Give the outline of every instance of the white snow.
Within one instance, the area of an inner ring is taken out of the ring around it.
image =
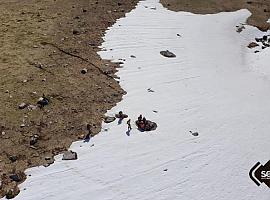
[[[119,104],[107,113],[112,115],[122,109],[134,121],[140,113],[159,124],[155,132],[140,133],[134,125],[129,137],[126,133],[127,127],[125,120],[120,126],[116,122],[112,124],[104,124],[102,132],[88,143],[74,142],[71,149],[78,153],[79,161],[61,161],[61,155],[57,156],[56,163],[47,168],[38,167],[27,170],[28,178],[20,187],[22,191],[15,199],[22,200],[81,200],[91,199],[96,200],[133,200],[138,199],[173,200],[234,200],[270,200],[270,190],[266,185],[256,186],[249,177],[248,172],[256,162],[266,163],[270,157],[269,146],[270,114],[269,48],[257,54],[246,47],[254,38],[263,35],[255,28],[247,26],[240,34],[236,32],[236,25],[244,23],[250,14],[247,10],[211,15],[197,15],[185,12],[172,12],[162,7],[157,0],[146,0],[139,3],[137,7],[124,18],[120,19],[107,32],[102,47],[109,50],[100,52],[102,58],[115,60],[126,59],[118,74],[121,78],[120,83],[127,93]],[[164,58],[159,52],[167,49],[176,54],[177,58]],[[200,134],[197,138],[188,132],[195,131]],[[149,93],[147,88],[151,88],[155,92]],[[135,55],[136,59],[129,56]]]

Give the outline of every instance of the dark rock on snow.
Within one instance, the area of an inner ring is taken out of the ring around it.
[[[168,50],[164,51],[162,51],[159,53],[165,57],[172,58],[176,57],[176,55]]]
[[[63,153],[63,157],[62,160],[77,160],[78,159],[77,154],[77,153],[70,150],[71,151],[66,151]]]
[[[254,48],[260,45],[256,44],[258,43],[252,42],[248,45],[248,48]]]
[[[110,123],[116,120],[116,117],[111,117],[107,116],[106,118],[105,116],[104,122],[106,123]]]

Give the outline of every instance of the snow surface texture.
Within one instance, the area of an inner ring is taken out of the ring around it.
[[[248,172],[258,160],[264,165],[269,159],[270,101],[270,72],[262,71],[269,67],[270,51],[266,49],[256,55],[253,50],[246,48],[249,42],[262,35],[256,28],[247,26],[240,34],[236,32],[236,25],[244,23],[250,14],[247,10],[211,15],[199,15],[183,12],[173,12],[166,9],[156,0],[141,1],[125,18],[119,20],[107,32],[100,54],[102,58],[117,61],[125,59],[123,66],[117,74],[121,77],[120,84],[127,92],[122,102],[107,113],[111,115],[122,110],[130,116],[133,128],[130,133],[126,133],[127,129],[126,120],[120,125],[116,121],[111,124],[104,124],[102,132],[88,143],[74,142],[71,149],[77,152],[79,159],[75,161],[61,161],[61,155],[57,156],[57,161],[48,168],[40,167],[29,169],[26,174],[32,174],[20,187],[22,191],[16,199],[21,200],[91,200],[147,200],[151,199],[160,200],[259,200],[270,200],[270,191],[265,184],[258,187],[250,180]],[[137,130],[133,122],[141,113],[149,119],[158,123],[158,128],[155,132],[142,133]],[[160,51],[168,50],[176,54],[177,58],[167,58],[160,55]],[[189,131],[198,132],[199,136],[195,137]],[[147,92],[149,88],[155,92]]]

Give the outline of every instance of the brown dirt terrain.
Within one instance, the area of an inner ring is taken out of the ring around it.
[[[248,9],[252,14],[247,21],[248,24],[259,28],[260,30],[265,31],[269,29],[270,25],[267,21],[270,17],[270,0],[161,0],[162,4],[169,9],[175,11],[185,11],[194,13],[199,14],[212,14],[220,12],[224,12],[235,11],[241,9]]]
[[[113,77],[118,65],[102,60],[96,53],[102,41],[102,37],[106,29],[136,5],[137,0],[79,0],[0,0],[0,108],[0,183],[0,198],[13,188],[13,193],[18,193],[16,186],[25,179],[24,170],[30,167],[46,164],[45,156],[51,157],[67,149],[74,140],[78,140],[86,131],[86,124],[92,125],[93,135],[99,132],[104,113],[122,99],[124,92]],[[33,110],[17,108],[22,103],[36,105],[37,101],[43,94],[50,99],[50,103],[42,109],[38,108]],[[38,135],[38,142],[31,146],[29,141],[33,135]],[[19,176],[19,180],[13,182],[10,177],[11,173]],[[83,68],[88,69],[86,74],[80,73]]]

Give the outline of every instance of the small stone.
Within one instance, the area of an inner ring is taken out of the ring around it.
[[[39,136],[37,135],[33,135],[35,136],[31,137],[30,142],[31,147],[32,146],[36,144],[38,141]]]
[[[82,75],[83,74],[85,74],[89,71],[85,68],[81,70]]]
[[[79,35],[80,33],[80,31],[76,29],[73,29],[73,34],[75,35]]]
[[[132,58],[136,58],[137,57],[133,55],[129,56]]]
[[[26,103],[22,103],[19,105],[19,109],[23,109],[27,107],[27,104]]]
[[[54,161],[55,161],[53,157],[51,157],[47,156],[46,158],[45,156],[45,160],[48,162],[42,166],[47,167],[54,163]]]
[[[200,135],[196,132],[192,133],[193,136],[197,136]]]
[[[22,128],[26,126],[26,125],[24,123],[19,126]]]
[[[46,157],[45,158],[46,161],[51,160],[51,157],[48,156]]]
[[[194,136],[199,136],[199,133],[197,132],[188,131]]]
[[[18,158],[17,156],[13,155],[11,156],[9,156],[9,160],[12,162],[16,162]]]
[[[33,111],[31,110],[35,110],[39,107],[34,105],[29,105],[28,108],[28,110]]]
[[[155,91],[150,88],[148,88],[147,91],[149,92],[153,92]]]

